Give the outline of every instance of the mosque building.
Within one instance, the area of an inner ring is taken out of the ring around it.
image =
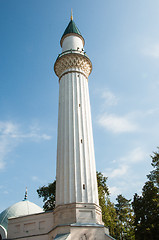
[[[24,200],[14,204],[3,211],[0,215],[0,240],[5,239],[7,239],[8,225],[8,219],[13,218],[17,218],[21,216],[25,216],[33,214],[43,213],[43,209],[35,204],[27,200],[27,190],[25,194]]]
[[[109,240],[114,238],[109,236],[109,231],[104,226],[102,219],[102,213],[99,205],[96,172],[94,149],[92,126],[88,84],[88,78],[92,70],[92,64],[84,49],[85,41],[75,23],[71,13],[71,19],[61,39],[60,43],[62,48],[62,52],[57,58],[54,66],[54,70],[59,79],[59,101],[58,124],[57,159],[56,178],[56,206],[53,211],[43,212],[41,208],[25,199],[24,201],[17,203],[4,211],[0,215],[0,239],[37,240],[102,240]]]

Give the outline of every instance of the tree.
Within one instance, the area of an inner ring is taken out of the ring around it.
[[[43,198],[44,205],[43,206],[44,211],[54,210],[53,209],[55,208],[55,204],[56,188],[56,181],[55,179],[53,183],[49,183],[48,186],[39,187],[39,189],[37,191],[38,195]]]
[[[107,177],[104,177],[102,173],[101,172],[97,172],[97,178],[98,190],[99,204],[101,207],[102,209],[106,204],[106,196],[110,195],[109,194],[109,192],[108,187],[106,183],[107,179]]]
[[[142,195],[140,196],[137,194],[134,195],[134,199],[132,205],[133,205],[135,221],[134,220],[135,232],[135,239],[138,240],[144,239],[145,240],[157,240],[159,235],[159,153],[155,151],[153,156],[151,156],[152,160],[151,164],[154,168],[147,177],[148,177],[149,181],[146,182],[142,190]]]
[[[135,239],[134,237],[133,220],[133,211],[131,205],[131,200],[128,200],[120,194],[121,195],[118,195],[116,199],[117,201],[116,205],[115,203],[115,207],[117,214],[118,221],[117,222],[117,233],[118,239],[125,240],[130,240]]]
[[[102,173],[101,172],[97,172],[97,177],[98,189],[99,205],[101,206],[102,212],[102,219],[105,225],[105,226],[109,228],[110,235],[113,237],[115,237],[116,229],[116,225],[117,217],[115,208],[113,203],[111,203],[109,196],[109,191],[108,187],[106,183],[107,179],[107,177],[104,177]]]
[[[117,238],[118,234],[117,227],[117,215],[116,210],[114,205],[115,204],[111,202],[109,197],[107,195],[106,199],[106,203],[104,211],[102,213],[103,222],[105,223],[105,227],[106,225],[109,229],[109,232],[112,237]]]
[[[152,165],[154,169],[154,170],[151,171],[149,175],[147,175],[147,176],[149,180],[154,182],[155,186],[156,184],[159,189],[159,152],[154,152],[154,156],[151,156],[152,160],[151,166]],[[159,147],[158,148],[159,150]]]
[[[159,199],[158,190],[157,188],[152,181],[147,181],[144,186],[142,192],[142,196],[138,196],[136,193],[134,196],[133,205],[135,217],[134,225],[135,227],[135,238],[136,240],[140,240],[144,239],[145,240],[157,240],[159,235]]]

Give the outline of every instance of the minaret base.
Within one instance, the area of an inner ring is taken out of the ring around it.
[[[94,224],[74,223],[76,224],[65,225],[57,226],[50,234],[50,238],[48,239],[59,240],[100,240],[113,240],[113,238],[109,236],[109,230],[102,225]]]
[[[57,206],[54,210],[54,224],[55,226],[63,224],[82,223],[102,224],[103,226],[102,218],[102,214],[101,209],[98,205],[91,203],[69,203],[71,204],[66,204]]]
[[[52,232],[50,233],[51,235],[51,239],[60,240],[64,239],[73,240],[104,240],[104,239],[108,240],[112,239],[109,235],[109,231],[108,229],[104,227],[104,223],[102,221],[102,216],[101,209],[98,205],[91,203],[72,203],[70,204],[60,205],[55,208],[53,213],[54,217],[54,228]]]

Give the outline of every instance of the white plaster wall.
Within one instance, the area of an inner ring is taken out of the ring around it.
[[[8,238],[11,239],[13,238],[14,239],[18,238],[19,240],[22,239],[39,239],[44,240],[48,239],[48,232],[52,230],[54,224],[53,213],[54,212],[48,212],[44,213],[28,215],[24,216],[15,218],[10,218],[8,222]]]
[[[76,202],[90,203],[94,203],[98,204],[98,197],[95,162],[94,149],[92,127],[90,107],[88,84],[86,77],[83,74],[75,72],[65,74],[60,80],[59,93],[59,108],[58,131],[57,158],[57,170],[56,177],[57,181],[56,190],[56,205],[58,205]],[[83,185],[85,185],[85,189],[83,189]]]
[[[84,46],[83,47],[83,42],[81,38],[77,36],[71,35],[72,36],[68,36],[63,40],[62,47],[62,52],[73,49],[73,50],[77,50],[82,51],[82,50]]]

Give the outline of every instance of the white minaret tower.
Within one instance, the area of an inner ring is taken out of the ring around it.
[[[56,229],[60,228],[61,225],[66,227],[69,224],[93,224],[97,225],[102,224],[102,219],[101,210],[99,206],[96,173],[92,127],[88,83],[88,76],[90,75],[92,68],[92,64],[89,58],[84,51],[84,39],[75,24],[71,15],[71,19],[61,39],[60,43],[62,48],[62,52],[58,57],[55,63],[54,68],[56,74],[59,78],[59,105],[58,128],[57,159],[56,182],[56,207],[54,211],[54,218]],[[98,239],[106,239],[104,238],[95,238]],[[78,238],[70,238],[73,239],[80,239]]]
[[[62,52],[58,57],[55,64],[55,72],[59,78],[59,107],[58,130],[57,157],[57,167],[56,178],[57,182],[56,201],[56,206],[71,203],[94,203],[98,205],[98,196],[96,174],[92,128],[89,96],[88,83],[88,77],[92,69],[92,65],[90,60],[84,51],[84,40],[72,19],[71,20],[61,39]]]

